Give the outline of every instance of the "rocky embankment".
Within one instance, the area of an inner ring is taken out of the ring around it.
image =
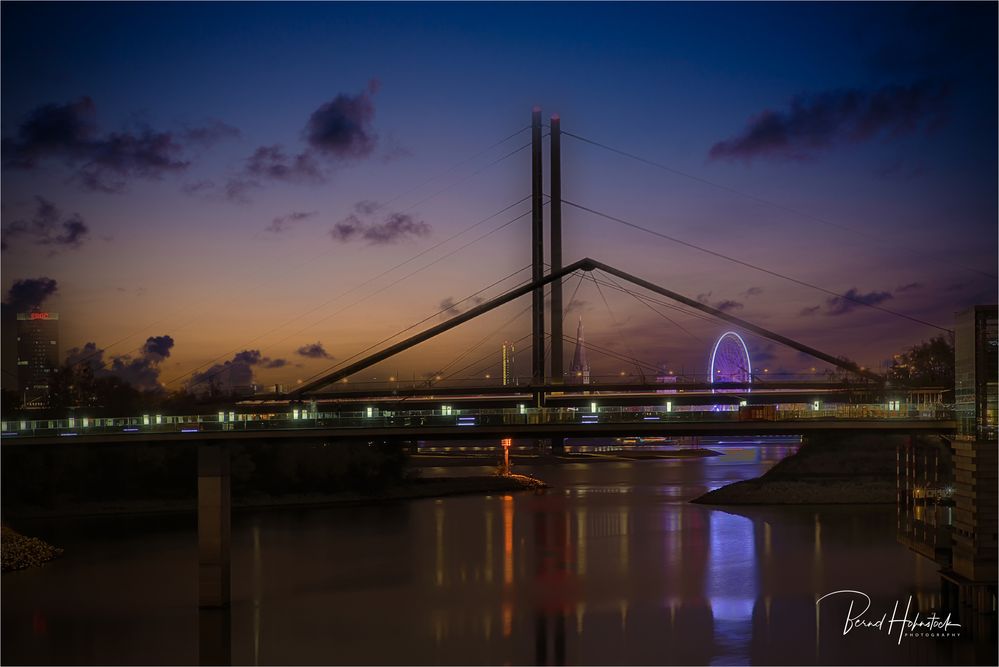
[[[2,571],[6,572],[40,565],[62,555],[63,549],[55,547],[38,538],[27,537],[3,525],[0,537],[0,552],[2,552]]]
[[[831,435],[809,436],[797,453],[783,460],[759,478],[734,483],[702,495],[691,502],[715,505],[819,504],[867,504],[894,503],[896,499],[896,447],[908,436],[873,435]]]

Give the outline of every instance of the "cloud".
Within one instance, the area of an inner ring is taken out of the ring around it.
[[[753,296],[757,296],[763,293],[763,288],[754,286],[753,286],[738,294],[744,298],[748,298]]]
[[[922,289],[923,285],[919,282],[913,282],[908,284],[900,286],[895,289],[895,293],[901,293],[909,291]]]
[[[260,146],[246,161],[245,173],[250,176],[256,178],[282,181],[292,183],[306,183],[317,184],[325,182],[325,176],[321,167],[312,154],[307,151],[291,157],[278,145]]]
[[[96,138],[96,108],[92,99],[88,97],[84,97],[64,105],[49,104],[38,107],[31,111],[18,129],[16,138],[3,140],[4,165],[12,168],[29,169],[36,167],[39,160],[52,156],[82,159],[85,155],[86,149]]]
[[[381,224],[373,225],[364,230],[362,236],[372,244],[389,244],[401,239],[416,237],[424,237],[430,234],[431,228],[426,222],[416,219],[407,213],[392,213],[386,217]]]
[[[82,348],[78,347],[71,348],[67,353],[66,364],[72,367],[75,367],[85,363],[96,373],[101,370],[105,369],[105,363],[103,359],[104,350],[97,348],[96,343],[92,342],[88,342]]]
[[[123,355],[112,358],[109,365],[104,358],[105,350],[97,347],[96,343],[90,341],[81,347],[74,347],[67,352],[66,364],[78,368],[83,365],[89,368],[95,378],[108,377],[116,377],[141,391],[160,391],[162,387],[159,382],[162,362],[169,357],[174,344],[173,338],[168,335],[149,337],[139,351],[137,356]]]
[[[209,193],[215,189],[215,183],[207,179],[184,184],[180,187],[183,193],[189,195],[200,195]]]
[[[263,186],[259,181],[237,177],[228,180],[225,187],[225,196],[227,200],[236,203],[245,203],[250,202],[249,193],[254,190],[259,189]]]
[[[144,356],[157,361],[161,361],[170,356],[170,350],[174,345],[174,341],[170,335],[149,337],[143,347],[142,352]]]
[[[890,292],[882,291],[878,292],[874,291],[864,294],[860,293],[856,288],[850,288],[843,297],[830,297],[826,303],[827,307],[826,314],[832,316],[845,314],[852,311],[861,305],[877,305],[893,297]]]
[[[452,316],[460,314],[462,310],[456,306],[452,297],[448,297],[439,302],[439,310],[446,315]]]
[[[46,277],[21,279],[15,281],[9,290],[4,304],[15,313],[26,312],[41,308],[47,299],[58,292],[58,284],[56,280]]]
[[[239,133],[237,129],[215,120],[203,127],[190,127],[179,133],[160,131],[144,125],[133,129],[103,134],[98,131],[96,120],[96,106],[91,98],[86,96],[63,105],[46,104],[31,111],[19,127],[15,137],[3,139],[3,161],[6,168],[31,170],[48,160],[58,161],[75,170],[74,180],[87,189],[107,193],[123,192],[131,178],[157,180],[168,174],[182,172],[192,164],[183,156],[188,144],[207,145]]]
[[[293,212],[283,216],[275,217],[265,230],[274,233],[280,233],[289,229],[293,223],[298,222],[315,216],[319,213],[316,211],[308,212]]]
[[[52,246],[74,249],[79,248],[89,236],[89,228],[77,212],[63,219],[62,213],[54,204],[40,196],[36,196],[36,207],[34,215],[30,220],[16,220],[2,227],[0,231],[0,249],[7,250],[12,241],[21,237],[27,237],[35,245]]]
[[[221,141],[231,139],[239,138],[242,131],[217,119],[213,119],[203,126],[188,127],[183,130],[182,135],[184,141],[189,144],[194,144],[208,147],[212,146]]]
[[[837,316],[849,313],[861,306],[875,306],[892,298],[892,294],[887,291],[874,291],[862,294],[857,288],[851,288],[842,297],[836,296],[826,299],[824,305],[805,308],[800,311],[799,315],[808,316],[816,314],[821,311],[827,316]]]
[[[938,82],[923,81],[907,85],[888,85],[874,91],[852,89],[799,95],[791,99],[788,110],[782,111],[765,110],[750,121],[741,134],[711,146],[708,159],[750,160],[761,157],[780,159],[803,159],[838,144],[863,142],[883,133],[895,136],[911,133],[921,126],[935,126],[943,120],[945,102],[949,95],[949,87]]]
[[[309,358],[315,358],[334,359],[324,348],[321,342],[315,342],[317,343],[308,344],[301,346],[296,352],[298,355]]]
[[[265,182],[279,182],[314,185],[326,183],[330,176],[330,170],[343,161],[370,157],[377,147],[378,138],[372,127],[375,111],[373,97],[380,85],[373,79],[366,89],[355,95],[340,94],[317,108],[309,117],[302,131],[305,148],[299,152],[289,152],[279,144],[259,146],[246,160],[242,170],[229,178],[225,194],[230,201],[241,203],[248,201],[249,190],[262,187]]]
[[[367,89],[354,96],[343,94],[338,95],[332,100],[323,104],[311,114],[305,129],[304,134],[309,146],[324,155],[342,159],[353,159],[367,157],[373,152],[377,144],[377,137],[372,128],[375,112],[372,96],[377,92],[379,85],[377,80],[372,80]]]
[[[727,313],[736,310],[742,309],[745,305],[740,302],[734,300],[728,299],[715,302],[711,302],[710,299],[712,292],[700,294],[696,297],[698,301],[715,309]],[[750,288],[754,290],[759,288]]]
[[[355,204],[354,212],[333,225],[330,231],[331,238],[338,242],[344,243],[359,239],[367,240],[370,245],[386,245],[401,240],[428,236],[431,232],[431,225],[407,213],[397,212],[386,214],[379,223],[374,221],[374,214],[381,206],[374,202],[365,200]]]
[[[203,372],[197,372],[193,374],[188,384],[189,390],[199,393],[210,391],[214,388],[224,394],[232,393],[234,389],[243,388],[253,384],[254,378],[254,367],[268,368],[280,368],[290,363],[284,359],[272,359],[261,354],[260,350],[244,350],[235,354],[232,359],[220,364],[215,364]]]
[[[716,309],[727,313],[736,310],[741,309],[745,306],[743,304],[737,301],[731,300],[723,300],[713,305]]]
[[[464,303],[469,304],[473,307],[479,305],[484,302],[484,298],[479,296],[468,298],[456,303],[453,297],[450,296],[440,301],[439,305],[439,309],[441,316],[457,316],[469,308],[458,305]]]

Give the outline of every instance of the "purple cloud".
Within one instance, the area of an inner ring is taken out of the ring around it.
[[[815,306],[802,309],[799,314],[803,316],[808,316],[816,314],[821,311],[828,316],[837,316],[849,313],[861,306],[875,306],[892,298],[892,294],[887,291],[874,291],[862,294],[857,288],[851,288],[842,297],[838,296],[831,297],[826,300],[823,306]]]
[[[148,337],[137,356],[123,355],[112,358],[109,365],[104,358],[105,350],[97,347],[96,343],[90,341],[81,347],[74,347],[67,352],[66,364],[79,370],[83,366],[88,367],[95,378],[116,377],[137,389],[144,392],[161,391],[162,387],[159,382],[162,361],[169,357],[174,344],[173,338],[168,335]]]
[[[31,279],[20,279],[15,281],[9,290],[4,304],[15,313],[26,312],[41,308],[45,301],[58,292],[58,284],[56,280],[46,277]]]
[[[377,80],[372,80],[367,89],[354,96],[343,94],[338,95],[332,100],[323,104],[311,114],[305,129],[304,134],[309,146],[324,155],[341,159],[363,158],[369,156],[375,149],[377,142],[377,136],[371,127],[375,113],[372,97],[378,90],[379,84]]]
[[[216,119],[212,119],[203,126],[187,127],[182,133],[183,140],[187,143],[210,147],[221,141],[231,139],[235,139],[241,137],[241,131],[237,128]]]
[[[318,358],[331,359],[333,358],[324,348],[321,342],[317,342],[315,343],[304,345],[297,350],[298,355],[309,358]]]
[[[30,112],[13,138],[3,139],[4,165],[9,168],[31,170],[46,160],[57,160],[75,169],[74,180],[89,190],[110,193],[122,192],[133,177],[156,181],[167,174],[185,171],[191,163],[182,156],[188,144],[208,145],[222,139],[239,134],[237,129],[215,120],[203,127],[191,127],[179,133],[155,130],[145,125],[133,130],[102,134],[97,130],[95,105],[91,97],[83,97],[76,101],[61,105],[51,104],[41,106]]]
[[[283,148],[277,145],[259,147],[246,161],[245,173],[255,178],[283,181],[293,183],[304,183],[317,184],[325,182],[325,176],[321,167],[311,153],[307,151],[294,156],[290,156],[284,152]]]
[[[748,161],[760,157],[783,159],[803,159],[838,144],[863,142],[885,132],[896,136],[914,132],[920,125],[933,126],[942,121],[949,92],[948,86],[937,83],[924,81],[908,85],[889,85],[874,91],[852,90],[839,90],[810,95],[804,94],[793,97],[786,111],[766,110],[751,120],[742,133],[730,139],[716,143],[709,151],[709,159],[742,159]]]
[[[397,212],[388,214],[379,222],[372,221],[374,214],[381,206],[374,202],[365,200],[355,204],[354,212],[336,223],[330,230],[331,237],[337,242],[347,242],[357,239],[367,240],[371,245],[383,245],[406,239],[424,237],[432,232],[429,224],[407,213]]]
[[[52,203],[40,196],[36,196],[36,210],[31,220],[15,220],[0,229],[0,249],[7,250],[13,240],[22,237],[29,238],[35,245],[57,246],[74,249],[79,248],[89,235],[89,228],[78,213],[59,221],[63,214]]]
[[[711,302],[710,299],[712,292],[700,294],[696,297],[698,301],[715,309],[726,313],[741,309],[745,306],[742,303],[734,300],[728,299],[715,302]],[[750,288],[754,290],[759,288]]]
[[[289,230],[294,222],[298,222],[315,216],[319,213],[316,210],[309,212],[293,212],[286,215],[274,218],[265,230],[274,233],[280,233]]]

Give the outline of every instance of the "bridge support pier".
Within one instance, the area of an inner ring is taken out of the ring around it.
[[[230,455],[228,446],[224,444],[203,443],[198,446],[198,500],[199,608],[228,608],[230,601],[230,530],[231,520]]]

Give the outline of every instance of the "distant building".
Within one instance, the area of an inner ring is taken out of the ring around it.
[[[17,373],[19,390],[24,407],[46,407],[53,375],[60,365],[58,328],[59,322],[59,313],[34,311],[34,312],[17,314]]]
[[[659,384],[675,385],[677,381],[677,377],[670,369],[669,371],[666,363],[659,365],[656,381]],[[673,394],[677,393],[675,389],[662,389],[660,390],[656,390],[656,393],[666,393]]]
[[[515,350],[514,344],[505,341],[502,346],[501,352],[502,370],[502,386],[508,386],[517,384],[514,372]]]
[[[568,378],[569,384],[582,384],[586,385],[590,384],[590,367],[587,359],[583,329],[581,318],[579,318],[577,330],[576,343]]]
[[[974,439],[995,440],[999,415],[997,409],[997,399],[999,395],[999,369],[999,307],[993,306],[975,306],[957,314],[955,326],[955,406],[958,422],[959,435]]]

